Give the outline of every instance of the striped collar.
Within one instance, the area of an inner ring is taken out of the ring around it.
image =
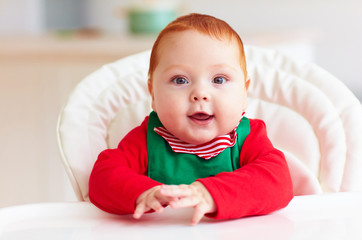
[[[237,137],[236,127],[228,134],[223,135],[219,136],[212,140],[206,143],[198,145],[187,143],[179,139],[169,132],[166,128],[162,127],[157,127],[153,130],[167,141],[174,152],[180,153],[184,153],[193,154],[198,156],[207,160],[217,155],[227,148],[235,145]]]

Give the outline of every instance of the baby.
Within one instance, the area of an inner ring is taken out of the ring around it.
[[[249,119],[243,116],[247,105],[247,92],[250,82],[247,73],[243,43],[237,33],[225,22],[212,16],[197,14],[190,14],[179,18],[169,24],[159,35],[152,49],[150,61],[148,86],[152,99],[152,111],[139,126],[134,129],[123,138],[116,149],[107,149],[100,154],[91,173],[89,184],[89,196],[92,203],[105,211],[118,214],[132,214],[138,220],[145,212],[152,211],[161,213],[166,206],[173,208],[194,208],[191,224],[196,225],[204,215],[216,219],[231,219],[245,216],[266,214],[286,206],[293,197],[291,179],[283,153],[274,148],[267,136],[265,125],[261,120]]]

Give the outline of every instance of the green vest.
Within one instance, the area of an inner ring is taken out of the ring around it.
[[[250,124],[249,119],[243,117],[237,128],[237,140],[234,146],[227,148],[215,157],[206,160],[193,154],[183,153],[177,153],[172,150],[167,141],[154,131],[154,128],[163,126],[155,112],[150,112],[147,133],[148,168],[148,177],[164,184],[190,184],[199,178],[203,178],[216,175],[221,172],[230,172],[240,168],[240,161],[239,157],[242,146],[246,138],[250,132]]]

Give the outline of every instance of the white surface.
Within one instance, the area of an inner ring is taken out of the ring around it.
[[[167,208],[163,214],[152,213],[145,216],[140,220],[135,220],[129,215],[121,216],[113,215],[103,212],[88,202],[56,203],[25,205],[0,209],[0,240],[19,239],[36,240],[47,239],[103,239],[180,239],[184,240],[195,239],[266,239],[270,240],[275,239],[362,239],[362,194],[348,193],[303,196],[295,197],[287,207],[269,215],[222,221],[217,221],[206,218],[198,225],[193,227],[189,225],[191,214],[190,209],[184,210],[175,210]]]

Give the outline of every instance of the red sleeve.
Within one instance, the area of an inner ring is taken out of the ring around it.
[[[207,216],[217,219],[223,219],[238,218],[246,216],[267,214],[284,207],[288,204],[293,197],[292,183],[288,167],[284,156],[282,152],[274,148],[266,134],[266,128],[264,122],[260,120],[250,120],[251,130],[243,145],[240,155],[240,162],[241,168],[232,172],[226,172],[218,174],[214,177],[210,177],[198,180],[206,187],[212,196],[217,206],[217,212]]]
[[[147,134],[148,116],[142,124],[134,129],[123,138],[117,149],[107,149],[100,153],[91,173],[89,183],[89,198],[92,203],[101,209],[108,212],[119,214],[126,214],[133,213],[135,208],[135,203],[138,196],[146,190],[157,185],[162,184],[149,178],[147,174],[148,157],[147,152],[147,143],[146,138]]]

